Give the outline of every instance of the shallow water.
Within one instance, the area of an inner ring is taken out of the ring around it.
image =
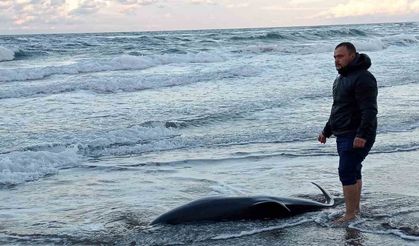
[[[419,98],[418,93],[419,27],[417,23],[262,29],[215,30],[175,32],[0,36],[0,139],[0,244],[7,244],[135,244],[140,245],[190,244],[197,245],[287,245],[291,244],[330,245],[417,245],[419,241],[419,201],[417,189],[418,157]],[[379,83],[379,124],[377,141],[364,164],[363,214],[361,219],[342,227],[335,227],[330,221],[341,214],[344,205],[283,220],[230,222],[198,225],[149,227],[149,222],[165,211],[198,198],[215,195],[233,196],[250,195],[301,196],[321,200],[320,192],[309,182],[317,182],[341,200],[341,189],[337,174],[336,144],[331,138],[325,146],[316,142],[317,135],[327,119],[331,103],[331,85],[336,73],[333,66],[332,51],[337,42],[352,40],[362,52],[368,53],[373,62],[372,70]]]

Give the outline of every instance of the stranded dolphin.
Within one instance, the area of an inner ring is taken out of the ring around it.
[[[326,203],[321,203],[316,201],[300,198],[286,198],[266,196],[238,197],[212,197],[200,199],[181,206],[163,214],[154,220],[151,224],[181,224],[197,222],[212,221],[225,221],[249,219],[269,219],[287,217],[310,211],[315,211],[320,209],[334,206],[334,199],[330,194],[317,184],[313,182],[322,192],[326,199]]]

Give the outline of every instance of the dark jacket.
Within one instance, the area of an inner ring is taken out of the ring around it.
[[[336,136],[351,132],[356,132],[356,136],[366,139],[374,138],[376,134],[377,124],[377,96],[378,92],[376,78],[367,70],[371,65],[371,59],[365,54],[357,54],[356,58],[346,67],[338,71],[340,75],[335,80],[333,84],[333,103],[329,119],[324,128],[323,133],[326,137],[330,137],[332,134]]]

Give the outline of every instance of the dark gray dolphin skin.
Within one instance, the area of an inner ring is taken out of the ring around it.
[[[150,223],[151,225],[160,224],[181,224],[203,222],[209,222],[258,219],[270,219],[288,217],[310,211],[315,211],[320,209],[334,206],[335,203],[333,197],[321,187],[313,182],[322,192],[326,199],[326,203],[322,203],[308,199],[298,198],[286,198],[266,196],[238,197],[212,197],[200,199],[181,206],[163,214]]]

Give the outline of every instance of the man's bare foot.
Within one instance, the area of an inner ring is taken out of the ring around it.
[[[355,219],[356,217],[356,213],[354,214],[348,215],[346,214],[340,218],[334,221],[333,223],[338,224],[342,224],[350,221]]]

